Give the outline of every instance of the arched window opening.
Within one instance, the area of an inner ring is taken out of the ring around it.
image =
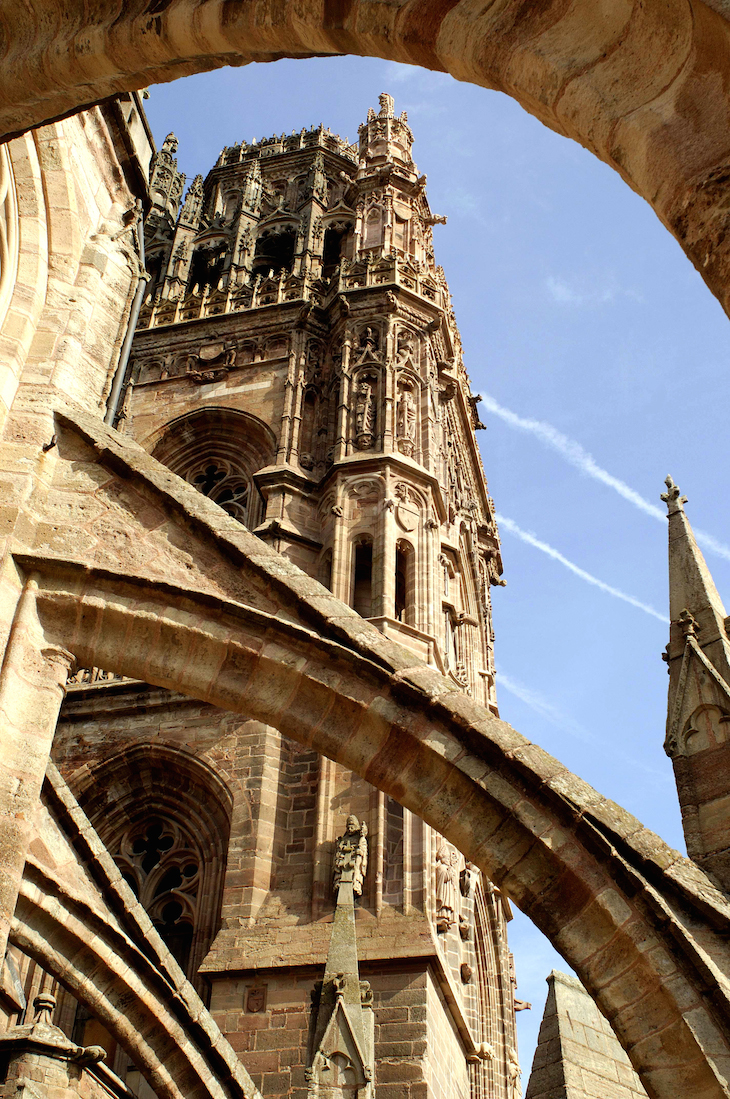
[[[373,549],[372,540],[362,540],[354,546],[353,591],[353,609],[364,618],[372,617],[372,581]]]
[[[200,858],[194,840],[179,823],[153,813],[149,818],[131,826],[121,838],[115,860],[123,876],[148,913],[154,925],[182,969],[186,972],[189,967],[200,879]]]
[[[395,616],[398,621],[411,625],[415,625],[415,555],[412,545],[404,540],[400,540],[396,546],[395,573]]]
[[[320,561],[319,576],[320,581],[328,590],[332,591],[333,565],[333,553],[331,548],[325,552]]]
[[[315,428],[316,424],[317,396],[316,391],[310,388],[305,392],[302,405],[299,451],[299,462],[302,467],[309,470],[313,469],[316,460],[315,449]]]
[[[382,243],[382,210],[378,207],[374,207],[368,214],[366,218],[363,247],[367,249],[380,247]]]
[[[254,482],[254,474],[274,461],[276,441],[270,429],[262,422],[249,414],[221,408],[210,408],[191,413],[169,423],[152,451],[153,456],[220,506],[235,519],[251,528],[256,527],[262,518],[263,502]]]
[[[208,245],[202,245],[195,250],[191,262],[188,284],[188,294],[196,293],[201,294],[207,289],[216,289],[221,279],[227,248],[226,241],[217,241]]]
[[[114,859],[120,871],[174,957],[201,994],[206,995],[206,983],[196,976],[219,926],[221,896],[230,825],[231,797],[226,786],[211,768],[183,750],[155,744],[137,744],[84,772],[82,783],[76,790],[77,798]]]
[[[295,241],[295,234],[293,228],[287,228],[280,232],[266,232],[257,239],[253,264],[253,274],[265,277],[272,271],[277,273],[283,270],[291,271],[293,264]]]
[[[352,225],[339,225],[330,227],[325,230],[323,246],[322,272],[325,279],[331,278],[342,259],[350,258],[352,249],[351,244]]]
[[[146,258],[145,265],[150,278],[147,287],[147,295],[152,300],[161,280],[164,253],[160,251]]]

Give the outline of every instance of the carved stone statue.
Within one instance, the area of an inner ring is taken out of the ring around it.
[[[356,896],[362,895],[364,879],[367,871],[368,855],[367,835],[368,831],[366,822],[360,823],[353,814],[347,817],[345,833],[337,839],[333,867],[333,887],[336,894],[345,873],[352,872],[353,891]]]
[[[403,386],[400,390],[397,407],[397,436],[399,449],[408,456],[412,455],[416,432],[416,408],[414,396],[412,390],[409,386]]]
[[[516,1051],[513,1047],[509,1047],[507,1053],[507,1069],[508,1091],[508,1099],[521,1099],[522,1091],[520,1079],[521,1075],[521,1071]]]
[[[458,866],[459,856],[455,849],[446,843],[442,843],[436,854],[436,887],[437,931],[446,933],[456,922],[459,911],[459,881]]]
[[[375,404],[375,379],[368,375],[362,375],[357,384],[355,399],[356,443],[359,449],[367,449],[371,446],[375,432],[376,413]]]

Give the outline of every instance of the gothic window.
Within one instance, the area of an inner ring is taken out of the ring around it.
[[[319,580],[328,590],[332,591],[333,567],[333,551],[330,549],[325,552],[320,561],[319,574]]]
[[[153,297],[156,290],[161,280],[164,254],[161,250],[156,253],[147,257],[145,265],[150,277],[147,287],[146,292],[149,297]]]
[[[277,273],[283,270],[292,271],[295,243],[295,233],[293,228],[287,228],[279,232],[266,231],[257,239],[253,265],[253,273],[266,277],[270,271]]]
[[[188,293],[197,293],[201,294],[207,289],[216,289],[222,275],[227,246],[225,241],[217,241],[208,245],[202,245],[195,249],[192,257],[188,285]]]
[[[382,229],[383,225],[382,212],[381,207],[374,207],[368,213],[365,224],[363,248],[367,249],[380,247],[382,243]]]
[[[245,525],[248,519],[248,503],[250,491],[248,480],[241,476],[240,472],[232,468],[231,464],[221,459],[211,459],[204,462],[198,467],[191,470],[186,477],[201,493],[213,500],[230,515]]]
[[[192,838],[178,823],[153,813],[147,818],[129,828],[121,838],[115,860],[123,876],[149,915],[153,923],[181,968],[186,971],[189,965],[200,881],[200,867],[199,854]]]
[[[331,226],[325,230],[323,248],[323,278],[330,278],[343,258],[350,258],[351,249],[352,224],[344,225],[339,222],[337,226]]]
[[[372,586],[373,548],[372,539],[364,538],[354,545],[353,574],[353,594],[352,605],[354,610],[364,618],[372,617]]]
[[[311,470],[315,464],[315,436],[317,401],[317,395],[314,389],[310,388],[304,394],[302,405],[299,451],[299,462],[303,468]]]
[[[257,418],[246,413],[213,407],[188,414],[168,424],[152,451],[154,457],[220,506],[234,518],[252,528],[262,520],[263,502],[254,482],[254,473],[273,462],[276,450],[276,440],[271,430]]]

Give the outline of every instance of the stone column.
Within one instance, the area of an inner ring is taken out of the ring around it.
[[[74,658],[70,653],[47,641],[38,617],[36,603],[37,581],[31,576],[25,582],[16,610],[0,674],[0,719],[2,723],[2,737],[0,751],[0,956],[4,956],[9,925],[14,913],[19,885],[22,876],[32,817],[40,794],[69,670]]]

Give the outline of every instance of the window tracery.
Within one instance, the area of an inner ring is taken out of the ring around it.
[[[155,813],[128,828],[121,838],[115,860],[123,876],[147,912],[156,928],[183,970],[188,968],[195,925],[200,876],[200,856],[192,837],[176,822]]]
[[[196,489],[219,505],[230,515],[245,525],[248,519],[248,505],[250,488],[247,480],[226,461],[217,457],[206,460],[187,473],[186,478]]]
[[[222,408],[211,407],[188,414],[168,424],[152,451],[153,456],[220,506],[238,521],[252,528],[262,520],[263,501],[254,483],[254,473],[272,463],[275,453],[275,438],[272,431],[261,421],[249,414]]]

